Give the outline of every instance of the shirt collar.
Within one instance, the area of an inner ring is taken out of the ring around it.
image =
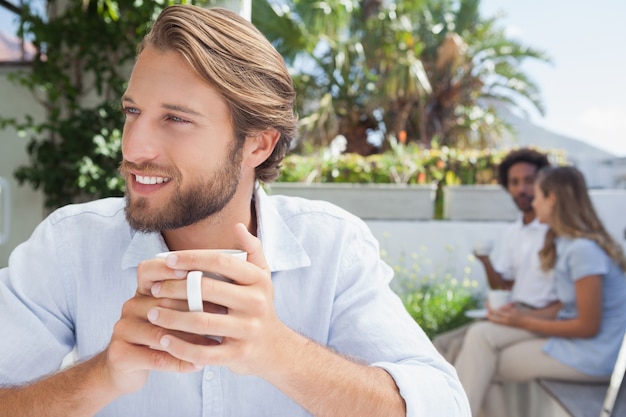
[[[530,223],[526,224],[523,223],[523,214],[520,214],[517,219],[516,222],[517,226],[521,229],[521,228],[536,229],[542,229],[547,227],[547,225],[540,223],[537,217],[534,218]]]
[[[272,272],[292,269],[310,266],[312,261],[306,252],[283,218],[272,200],[258,184],[255,187],[255,204],[257,216],[257,235],[261,241],[266,259],[269,267]]]
[[[265,257],[271,272],[293,269],[310,266],[312,261],[296,237],[285,222],[271,198],[265,192],[260,185],[255,184],[254,198],[257,217],[257,236],[261,241]],[[122,269],[137,267],[140,262],[154,257],[156,253],[169,251],[161,233],[144,233],[132,230],[133,236],[122,260]]]
[[[161,233],[145,233],[137,231],[131,229],[132,236],[131,241],[122,258],[122,269],[136,268],[140,262],[154,257],[157,253],[169,251]]]

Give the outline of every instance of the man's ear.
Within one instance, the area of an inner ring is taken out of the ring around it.
[[[274,149],[276,144],[280,137],[280,132],[273,128],[268,128],[253,136],[249,136],[246,140],[245,147],[245,159],[244,163],[250,167],[255,168],[261,164],[270,156]]]

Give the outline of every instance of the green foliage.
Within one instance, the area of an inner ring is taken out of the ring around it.
[[[413,254],[411,259],[412,265],[407,268],[405,259],[400,259],[395,267],[394,289],[399,295],[409,313],[431,339],[441,333],[451,330],[471,321],[465,314],[466,310],[475,309],[480,305],[480,296],[477,289],[477,282],[469,279],[470,268],[466,267],[461,273],[438,266],[431,272],[424,271],[424,267],[430,263],[424,256],[425,248],[421,248],[421,254]]]
[[[31,137],[27,149],[30,156],[30,165],[19,166],[14,175],[20,183],[28,182],[36,189],[42,188],[46,197],[46,207],[52,208],[87,198],[121,195],[124,182],[117,174],[121,150],[121,132],[114,127],[121,125],[119,110],[104,102],[99,108],[79,110],[69,117],[59,120],[49,120],[46,126],[34,126],[30,128],[53,136],[56,140],[46,140],[36,136]],[[16,125],[25,129],[28,127]]]
[[[310,155],[290,154],[283,160],[283,169],[277,181],[292,182],[339,182],[374,183],[433,184],[448,185],[497,184],[497,166],[512,149],[454,149],[446,147],[439,149],[426,149],[411,142],[407,145],[394,145],[389,151],[379,154],[364,156],[356,154],[333,154],[327,151]],[[554,162],[560,163],[565,160],[564,152],[555,150],[543,151],[549,153]]]
[[[417,290],[401,297],[406,308],[409,313],[431,339],[437,335],[461,326],[472,320],[465,316],[465,312],[478,307],[479,301],[470,291],[446,281],[424,286]]]

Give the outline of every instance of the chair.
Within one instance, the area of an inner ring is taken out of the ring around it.
[[[626,417],[626,384],[622,384],[626,372],[626,335],[625,333],[609,383],[578,382],[543,379],[538,380],[539,385],[544,388],[547,393],[562,406],[563,410],[572,417],[591,417],[595,416],[604,417]]]
[[[623,382],[624,376],[626,372],[626,333],[625,333],[618,356],[603,403],[600,417],[611,417],[617,397]]]

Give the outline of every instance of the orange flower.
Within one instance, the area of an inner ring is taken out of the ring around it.
[[[401,144],[405,144],[407,139],[407,133],[405,130],[401,130],[403,131],[400,131],[398,137],[399,141]]]
[[[426,176],[425,172],[420,172],[417,177],[417,180],[418,184],[422,184],[426,182]]]

